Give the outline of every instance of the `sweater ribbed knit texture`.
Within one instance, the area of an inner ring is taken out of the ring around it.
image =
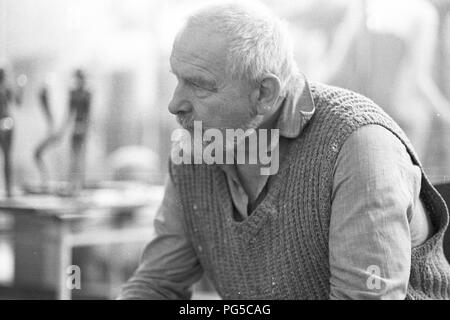
[[[233,207],[224,172],[216,165],[171,165],[171,171],[184,213],[185,227],[203,268],[218,292],[225,299],[328,299],[330,291],[329,249],[328,245],[334,165],[339,152],[346,139],[356,130],[364,125],[375,124],[382,126],[394,133],[406,146],[415,164],[420,164],[410,143],[396,123],[384,112],[370,100],[353,92],[312,82],[311,90],[316,107],[316,112],[299,137],[290,140],[287,155],[264,200],[246,220],[238,222],[233,219]],[[413,249],[411,255],[411,272],[406,299],[450,299],[450,268],[443,254],[442,241],[448,222],[448,212],[443,200],[431,185],[423,173],[421,197],[437,232],[422,245]]]

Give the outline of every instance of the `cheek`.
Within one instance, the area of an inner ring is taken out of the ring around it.
[[[235,127],[240,127],[241,124],[250,121],[248,120],[254,117],[253,113],[253,109],[249,100],[250,99],[238,98],[228,103],[228,107],[227,111],[230,115],[230,119],[234,120]]]
[[[238,128],[241,124],[246,122],[251,118],[251,114],[248,101],[241,99],[221,97],[210,97],[196,102],[195,106],[196,120],[203,121],[203,127],[220,128]]]

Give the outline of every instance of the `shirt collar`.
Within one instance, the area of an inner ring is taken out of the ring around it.
[[[293,91],[286,96],[281,107],[282,109],[277,122],[277,127],[280,131],[280,136],[288,138],[297,138],[314,114],[315,106],[308,81],[303,75],[299,80]]]

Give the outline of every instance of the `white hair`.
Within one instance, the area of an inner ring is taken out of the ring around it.
[[[293,55],[293,48],[292,39],[285,23],[265,6],[257,2],[241,4],[230,2],[226,3],[210,5],[190,15],[187,21],[187,26],[200,26],[226,36],[229,41],[227,64],[227,70],[233,79],[245,79],[258,82],[268,73],[272,73],[280,79],[281,85],[281,95],[289,90],[294,80],[298,70]]]

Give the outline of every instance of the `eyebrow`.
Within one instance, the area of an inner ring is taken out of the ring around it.
[[[206,79],[198,76],[187,76],[183,78],[190,82],[192,82],[198,85],[207,87],[208,88],[216,88],[216,82],[213,80]]]
[[[184,76],[179,74],[172,69],[170,69],[171,74],[172,73],[176,76],[186,81],[191,82],[200,86],[205,87],[205,89],[214,90],[218,89],[217,88],[217,84],[215,80],[206,79],[206,78],[199,76]]]

